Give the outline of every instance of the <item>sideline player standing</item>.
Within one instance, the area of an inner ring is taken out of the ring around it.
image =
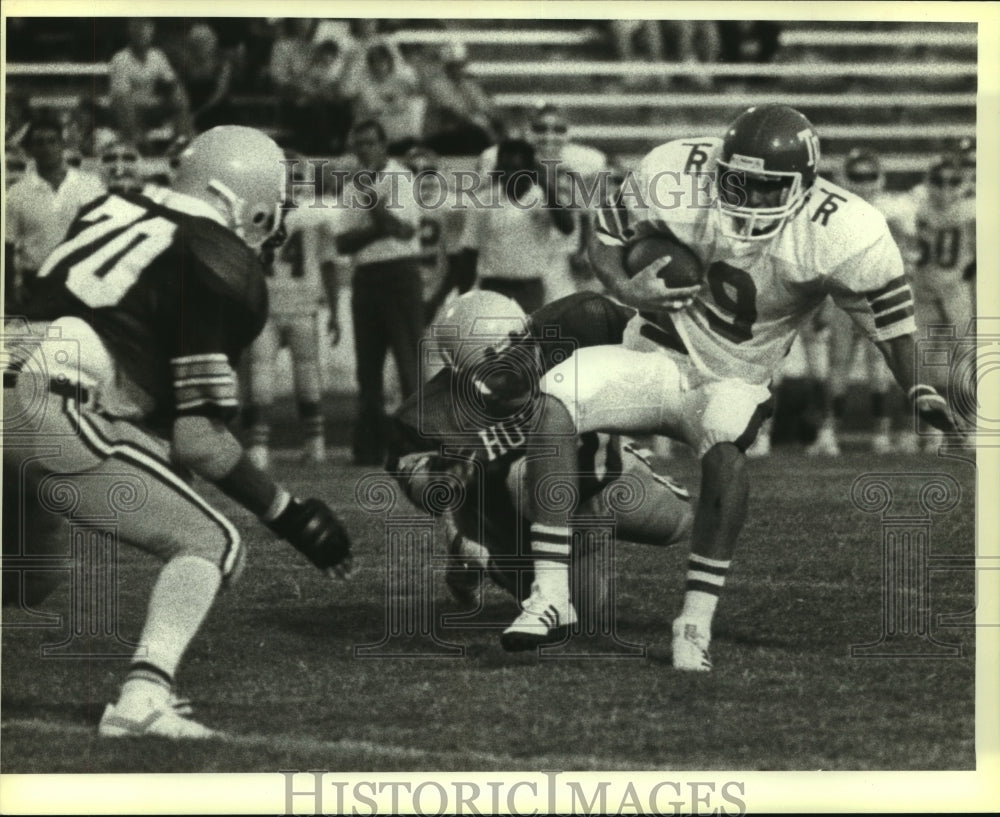
[[[702,460],[702,483],[694,524],[683,610],[673,623],[673,663],[680,670],[708,671],[711,624],[746,515],[749,486],[745,453],[772,408],[768,383],[799,329],[829,295],[859,323],[884,354],[894,376],[923,419],[940,428],[954,430],[946,402],[933,387],[916,381],[913,305],[900,254],[883,217],[862,199],[818,176],[819,138],[804,115],[786,106],[772,105],[749,108],[729,127],[723,139],[710,137],[675,140],[652,150],[620,196],[630,207],[603,210],[591,257],[603,281],[618,299],[651,312],[652,322],[632,321],[622,346],[580,349],[572,368],[550,370],[542,387],[563,402],[567,412],[549,418],[555,428],[568,424],[580,433],[592,430],[657,431],[689,443]],[[627,244],[648,235],[666,235],[688,246],[704,264],[705,281],[698,287],[669,290],[659,275],[671,259],[660,259],[630,277],[624,267]],[[547,602],[565,608],[569,599],[560,596]]]
[[[336,256],[336,218],[339,208],[313,208],[296,205],[285,214],[286,239],[274,255],[273,262],[265,266],[270,304],[268,321],[250,349],[249,372],[249,403],[245,419],[250,428],[248,455],[257,467],[265,469],[269,464],[270,423],[267,416],[272,404],[278,354],[281,346],[288,345],[291,356],[298,415],[304,435],[302,458],[303,462],[320,463],[326,460],[325,438],[321,408],[322,382],[320,347],[322,337],[321,314],[324,303],[329,305],[332,343],[339,343],[339,325],[335,320],[339,304],[338,267],[348,263],[346,258]]]
[[[266,317],[266,286],[256,252],[278,231],[284,167],[280,150],[267,136],[250,128],[223,126],[199,135],[181,157],[173,189],[157,203],[142,197],[103,196],[81,211],[66,237],[41,266],[35,296],[24,306],[31,328],[6,335],[5,418],[37,417],[38,427],[19,434],[15,423],[5,422],[5,510],[20,499],[6,492],[23,486],[28,506],[40,501],[50,475],[64,475],[78,496],[77,515],[94,517],[107,513],[107,476],[132,475],[149,493],[142,513],[124,514],[116,521],[122,539],[165,561],[151,595],[140,645],[116,704],[107,706],[97,731],[103,736],[157,735],[172,738],[205,738],[215,733],[175,711],[172,690],[176,668],[225,581],[234,578],[244,554],[236,527],[190,486],[183,472],[189,470],[211,482],[254,514],[323,570],[343,573],[349,568],[350,542],[340,522],[321,500],[297,500],[252,464],[226,426],[237,410],[235,360],[260,330]],[[79,345],[77,361],[53,337]],[[5,604],[19,600],[5,593]]]

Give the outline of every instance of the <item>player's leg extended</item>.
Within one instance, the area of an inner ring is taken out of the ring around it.
[[[279,327],[273,318],[267,321],[263,330],[250,347],[248,372],[249,380],[249,403],[244,413],[244,421],[249,427],[250,436],[248,454],[252,462],[260,468],[267,468],[269,463],[269,450],[271,429],[269,415],[273,401],[273,394],[276,371],[276,360],[279,349]]]
[[[176,669],[207,614],[224,579],[233,579],[242,567],[243,552],[238,530],[170,467],[165,444],[130,425],[81,412],[79,423],[81,438],[105,459],[93,474],[134,475],[146,493],[142,511],[120,515],[117,531],[122,540],[164,561],[151,594],[138,648],[116,704],[106,709],[99,731],[101,735],[115,737],[149,733],[188,737],[207,737],[212,733],[194,722],[179,718],[173,710],[173,686]],[[95,508],[107,499],[107,488],[96,479],[81,485],[81,505]]]
[[[771,402],[766,387],[749,385],[740,381],[718,381],[705,384],[690,392],[687,400],[689,416],[700,424],[701,436],[697,449],[702,456],[701,490],[693,524],[691,553],[689,558],[684,605],[673,626],[673,667],[684,670],[707,671],[712,667],[708,655],[712,620],[734,555],[737,538],[745,522],[749,489],[745,452],[771,409]]]
[[[838,432],[844,409],[847,378],[854,347],[853,332],[849,318],[828,299],[823,305],[817,319],[822,328],[817,327],[812,336],[813,342],[806,345],[810,369],[816,381],[816,398],[821,408],[822,417],[815,442],[806,449],[807,455],[836,456],[840,454]]]
[[[319,314],[296,316],[289,324],[288,331],[289,345],[292,357],[295,389],[299,419],[302,423],[305,437],[303,455],[308,461],[317,463],[325,461],[325,440],[320,402],[322,393],[322,381],[319,348],[320,339]]]

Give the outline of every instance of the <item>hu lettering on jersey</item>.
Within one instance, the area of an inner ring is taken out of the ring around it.
[[[520,446],[526,442],[526,437],[522,429],[516,425],[497,424],[484,429],[480,429],[477,433],[488,456],[488,460],[492,461],[506,454],[511,450]]]
[[[838,194],[834,193],[823,188],[819,188],[820,192],[826,195],[813,215],[811,221],[816,222],[821,220],[821,225],[825,227],[827,225],[829,217],[839,209],[838,202],[846,202],[847,198]]]

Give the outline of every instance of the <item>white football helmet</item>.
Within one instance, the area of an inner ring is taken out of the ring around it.
[[[526,312],[514,301],[496,292],[485,290],[473,290],[457,298],[436,323],[435,335],[441,340],[441,353],[446,364],[457,371],[467,370],[481,362],[490,351],[497,353],[510,346],[514,339],[528,333]]]
[[[281,221],[281,204],[284,198],[285,169],[283,152],[273,140],[259,130],[242,126],[222,125],[200,134],[180,156],[172,186],[174,190],[207,202],[225,218],[229,227],[251,247],[258,248],[278,229]]]

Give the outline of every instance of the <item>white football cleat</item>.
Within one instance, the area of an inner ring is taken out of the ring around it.
[[[828,427],[824,427],[820,429],[816,439],[811,445],[806,448],[805,454],[810,457],[819,456],[825,456],[836,457],[840,456],[840,450],[836,435],[833,429]]]
[[[253,444],[247,450],[247,457],[254,466],[261,470],[267,470],[269,466],[269,450],[267,446],[257,444]]]
[[[542,594],[537,582],[532,587],[531,595],[522,604],[522,612],[518,617],[501,635],[500,639],[502,648],[509,652],[530,650],[542,645],[561,641],[567,636],[569,627],[577,622],[577,614],[572,604],[567,600],[560,604]]]
[[[309,464],[320,464],[326,462],[326,452],[325,439],[322,437],[312,437],[305,442],[302,452],[302,462]]]
[[[893,451],[893,445],[889,433],[881,432],[875,434],[872,439],[872,451],[874,454],[881,455],[887,454]]]
[[[920,442],[916,433],[912,431],[904,431],[897,434],[896,448],[897,452],[903,454],[916,454],[920,453]]]
[[[694,622],[682,618],[674,619],[672,631],[673,635],[673,667],[678,670],[707,672],[711,670],[712,665],[708,652],[710,636]]]
[[[134,720],[118,714],[114,705],[107,704],[98,728],[98,736],[111,738],[152,736],[174,739],[204,739],[221,736],[219,733],[197,722],[178,714],[178,710],[169,700],[163,708],[151,710],[143,720]]]

